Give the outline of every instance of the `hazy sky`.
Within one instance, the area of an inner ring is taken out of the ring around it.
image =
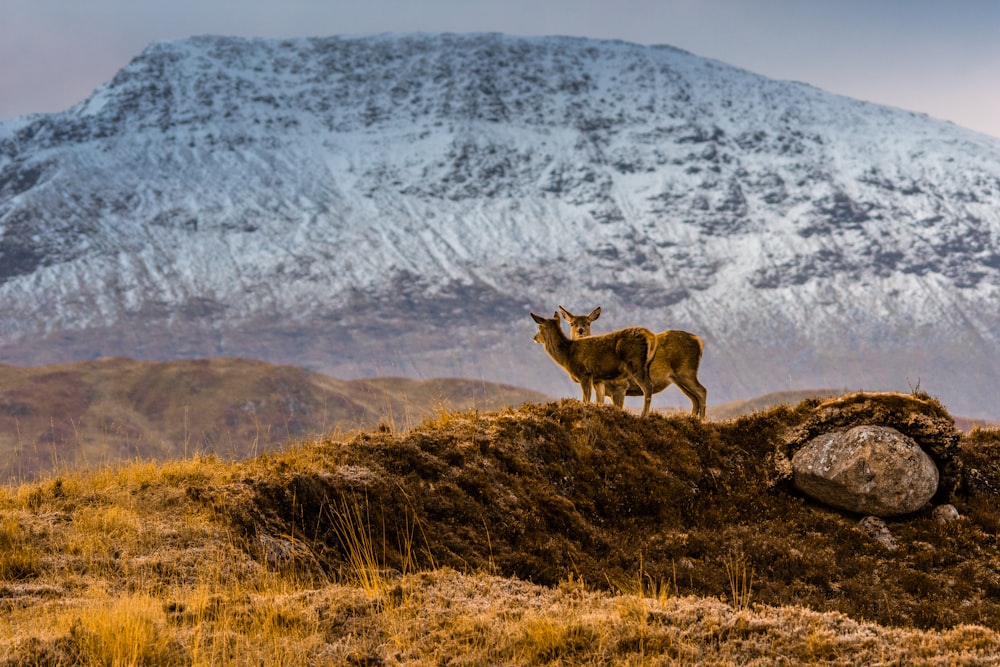
[[[60,111],[85,98],[152,41],[204,34],[273,37],[351,35],[384,32],[501,32],[516,35],[567,35],[619,39],[645,44],[668,44],[775,78],[802,81],[835,93],[926,113],[1000,138],[1000,0],[240,0],[0,0],[0,120],[32,112]]]

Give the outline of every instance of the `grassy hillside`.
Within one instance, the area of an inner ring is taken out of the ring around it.
[[[383,420],[392,426],[412,426],[438,410],[489,409],[548,399],[536,392],[504,385],[457,379],[412,380],[400,378],[343,381],[299,368],[248,360],[220,358],[164,362],[147,362],[121,358],[107,358],[87,362],[37,367],[0,366],[0,480],[29,479],[41,471],[140,459],[166,460],[200,453],[213,453],[230,458],[243,458],[263,453],[289,440],[360,428],[373,428]]]
[[[639,664],[775,662],[989,664],[1000,651],[1000,555],[997,551],[1000,431],[977,429],[963,436],[941,405],[923,395],[856,394],[774,408],[730,421],[701,423],[687,417],[654,415],[647,419],[570,400],[491,412],[442,412],[404,432],[383,428],[338,438],[308,441],[239,463],[211,457],[73,473],[0,490],[0,664]],[[936,502],[952,501],[964,518],[940,525],[926,511],[888,522],[900,546],[890,552],[857,529],[858,517],[820,507],[797,494],[788,483],[788,457],[815,433],[857,423],[889,424],[917,439],[940,465],[944,482]]]

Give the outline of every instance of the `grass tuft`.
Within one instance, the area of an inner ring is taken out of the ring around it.
[[[733,608],[739,611],[748,610],[751,603],[754,572],[752,568],[748,565],[746,557],[741,553],[730,553],[723,560],[728,583],[729,599]]]
[[[167,620],[160,602],[149,595],[138,594],[109,599],[87,605],[85,612],[74,612],[68,616],[71,620],[68,634],[75,651],[78,664],[99,666],[126,667],[142,665],[170,665],[176,663],[179,649],[172,643],[170,634],[167,630]]]
[[[40,573],[41,561],[41,555],[31,542],[30,535],[17,517],[11,514],[0,517],[0,581],[16,581],[33,578]]]
[[[384,558],[380,558],[372,532],[367,497],[363,509],[359,502],[342,498],[339,507],[328,506],[327,510],[331,516],[335,531],[346,558],[349,571],[356,583],[371,597],[381,597],[388,587],[384,565]]]

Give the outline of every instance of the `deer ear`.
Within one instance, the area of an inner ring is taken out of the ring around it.
[[[560,316],[559,315],[558,311],[557,311],[553,313],[553,319],[557,320],[558,323],[558,321]]]
[[[559,312],[562,316],[567,322],[571,321],[573,316],[564,308],[560,305],[558,308]]]
[[[592,322],[600,316],[601,312],[601,306],[597,306],[588,316],[588,321]]]
[[[532,312],[530,314],[532,318],[536,323],[541,324],[545,321],[545,318]]]

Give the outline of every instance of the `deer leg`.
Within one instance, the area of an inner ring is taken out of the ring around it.
[[[583,398],[582,399],[584,403],[590,403],[591,395],[592,380],[589,376],[580,378],[580,383],[582,391]]]
[[[649,364],[648,359],[646,364],[638,369],[628,368],[626,370],[630,380],[642,389],[644,400],[644,407],[641,416],[645,417],[649,414],[653,389],[653,382],[649,375]],[[628,384],[626,382],[624,388],[621,390],[623,394],[622,399],[622,404],[624,401],[624,393],[627,392]]]
[[[635,374],[632,379],[642,390],[644,399],[644,406],[641,415],[642,417],[646,417],[649,413],[653,391],[653,384],[648,375],[642,376]]]
[[[612,401],[615,406],[621,409],[624,409],[624,402],[627,389],[627,383],[618,383],[612,386]]]
[[[595,395],[596,404],[603,405],[605,401],[605,383],[594,383]]]
[[[643,410],[640,416],[645,417],[649,414],[651,402],[652,392],[651,386],[643,386],[644,404]]]
[[[706,416],[707,398],[707,389],[695,378],[675,378],[675,382],[680,390],[692,401],[692,415],[704,420]]]

